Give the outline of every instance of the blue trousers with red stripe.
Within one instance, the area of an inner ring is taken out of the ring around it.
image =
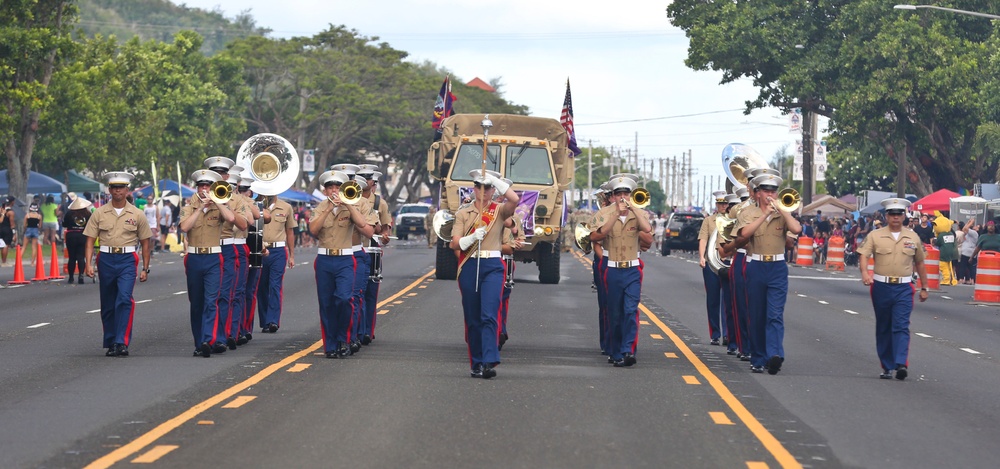
[[[217,337],[223,341],[230,336],[230,331],[232,323],[233,310],[232,308],[235,292],[235,286],[237,275],[237,250],[240,246],[233,244],[221,246],[222,250],[222,273],[219,296],[218,298],[220,315],[217,327]]]
[[[376,318],[376,310],[380,283],[374,282],[367,278],[364,299],[364,309],[365,317],[362,334],[374,337],[374,333]],[[371,264],[374,262],[373,254],[368,254],[369,272],[370,273]]]
[[[509,313],[509,299],[512,292],[512,287],[506,287],[506,275],[505,273],[505,282],[502,291],[500,321],[500,332],[503,334],[507,334],[507,321]],[[514,263],[513,259],[504,259],[502,262],[506,271],[507,267],[506,262]],[[514,267],[510,267],[513,273]]]
[[[748,295],[749,315],[749,335],[751,339],[751,365],[763,367],[772,356],[784,358],[783,343],[784,328],[783,319],[784,308],[787,299],[788,281],[788,264],[782,261],[770,262],[750,261],[747,266],[746,275],[747,291],[754,294]]]
[[[909,327],[913,304],[914,288],[911,283],[899,284],[892,284],[880,282],[873,282],[870,291],[876,319],[876,349],[883,370],[894,370],[898,366],[908,366],[908,351],[910,339]]]
[[[355,256],[336,256],[318,255],[314,264],[317,286],[322,335],[324,349],[327,353],[336,351],[339,345],[345,344],[351,340],[352,317],[351,302],[357,264]]]
[[[228,333],[228,337],[235,339],[240,335],[245,307],[247,284],[249,269],[248,262],[249,252],[246,244],[234,244],[235,250],[235,269],[234,292],[230,307],[231,313],[231,321]]]
[[[746,253],[737,252],[734,256],[730,271],[734,300],[734,307],[736,327],[736,333],[735,335],[739,352],[743,354],[750,354],[750,339],[748,329],[749,318],[748,311],[746,283]]]
[[[131,336],[134,311],[133,291],[137,276],[137,269],[139,258],[138,252],[123,254],[99,253],[97,259],[98,270],[100,274],[100,290],[101,316],[103,328],[103,348],[109,348],[116,344],[129,345]]]
[[[477,259],[473,258],[465,263],[458,277],[459,288],[461,293],[465,324],[465,338],[468,345],[470,366],[486,364],[494,365],[500,363],[498,323],[504,278],[504,268],[500,258],[484,258],[479,260],[479,275],[477,279]],[[478,283],[478,292],[475,290]]]
[[[724,336],[728,339],[727,350],[732,351],[737,350],[737,340],[736,338],[737,332],[734,303],[734,292],[732,274],[732,267],[728,271],[727,278],[720,277],[720,282],[722,294],[722,300],[724,315]]]
[[[370,273],[369,256],[364,250],[354,252],[354,256],[357,263],[355,274],[352,298],[351,302],[352,314],[352,340],[360,340],[361,336],[366,328],[365,322],[367,318],[365,304],[366,291]]]
[[[713,340],[719,339],[724,333],[720,320],[722,316],[721,284],[718,276],[707,264],[703,269],[703,277],[706,293],[706,301],[708,322],[710,338]]]
[[[255,316],[258,309],[258,287],[260,286],[262,275],[262,268],[249,268],[247,278],[247,285],[244,300],[244,307],[243,322],[241,326],[241,334],[245,334],[252,333],[254,329]]]
[[[184,262],[187,279],[187,287],[190,304],[190,319],[195,348],[205,341],[212,345],[221,336],[216,335],[219,324],[220,309],[219,304],[220,286],[222,282],[222,254],[195,254],[189,253],[184,257]]]
[[[607,258],[602,256],[599,257],[595,255],[593,266],[594,280],[597,290],[599,309],[598,320],[599,318],[599,342],[602,353],[610,354],[609,336],[608,332],[609,328],[609,322],[607,312],[607,286],[606,282]]]
[[[621,268],[610,267],[606,269],[607,303],[607,313],[609,320],[609,356],[615,360],[621,359],[624,353],[636,354],[637,349],[639,322],[638,305],[640,301],[643,266],[640,260],[640,265],[635,267]]]
[[[283,297],[283,278],[287,265],[287,247],[269,249],[269,254],[263,258],[257,294],[257,301],[260,318],[260,322],[262,326],[272,323],[280,326],[281,312]]]

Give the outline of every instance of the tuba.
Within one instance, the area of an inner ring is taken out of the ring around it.
[[[585,223],[577,223],[574,233],[574,239],[576,246],[584,252],[584,254],[590,254],[592,251],[592,245],[590,238],[591,231]]]
[[[752,148],[746,145],[738,143],[728,144],[723,150],[722,155],[722,164],[727,177],[726,190],[729,193],[733,193],[735,186],[748,186],[749,179],[745,173],[752,168],[768,168],[770,167],[764,158]]]
[[[259,196],[256,201],[259,211],[273,203],[275,197],[293,186],[299,175],[300,163],[298,153],[289,141],[275,134],[261,133],[248,138],[241,146],[236,156],[236,164],[245,168],[243,175],[248,174],[254,181],[250,186],[252,191]],[[249,264],[251,268],[262,268],[264,246],[263,239],[263,224],[261,219],[256,219],[250,231],[257,234],[248,237],[249,249]]]

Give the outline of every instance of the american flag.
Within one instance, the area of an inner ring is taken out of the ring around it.
[[[575,133],[573,111],[569,79],[567,79],[567,87],[563,105],[560,117],[560,122],[562,126],[567,132],[569,141],[568,145],[574,157],[578,155],[582,152],[577,145],[577,141]]]

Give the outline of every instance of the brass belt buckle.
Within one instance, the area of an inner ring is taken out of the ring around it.
[[[772,255],[764,255],[763,254],[762,259],[764,262],[773,262],[774,260],[774,256]]]
[[[196,248],[198,254],[207,254],[211,253],[211,248],[198,247],[200,248]]]
[[[900,278],[898,277],[887,277],[888,283],[893,284],[899,284],[900,282]]]
[[[124,253],[124,248],[122,247],[112,247],[110,248],[112,253],[120,254]]]

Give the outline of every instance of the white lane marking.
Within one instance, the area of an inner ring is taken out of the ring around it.
[[[807,296],[803,294],[797,294],[797,296],[803,298],[807,298]]]
[[[960,350],[964,351],[971,354],[982,354],[982,353],[977,351],[970,348],[960,348]]]
[[[918,332],[914,334],[924,338],[933,338],[933,336],[924,333],[920,333]]]
[[[829,305],[829,302],[821,300],[818,301],[820,304]]]
[[[140,304],[147,303],[152,301],[152,299],[145,299],[147,300],[142,300],[134,302],[137,304]]]
[[[86,314],[90,314],[99,313],[100,311],[100,309],[96,309],[94,310],[86,311]]]
[[[28,326],[26,327],[30,329],[35,328],[39,328],[48,325],[52,324],[51,323],[45,322],[43,323],[36,324],[34,325]]]
[[[858,281],[861,280],[857,277],[836,278],[832,277],[806,276],[795,276],[789,275],[788,278],[791,279],[796,279],[819,280],[842,281]]]
[[[850,314],[854,315],[858,315],[860,313],[851,310],[847,310],[845,309],[844,311]]]
[[[175,292],[174,295],[181,295],[187,293],[186,291],[178,291],[180,292]]]
[[[942,295],[941,298],[949,300],[953,300],[952,299],[951,297]]]
[[[170,262],[165,262],[162,264],[166,265],[170,265],[175,263],[175,261],[168,261]]]

